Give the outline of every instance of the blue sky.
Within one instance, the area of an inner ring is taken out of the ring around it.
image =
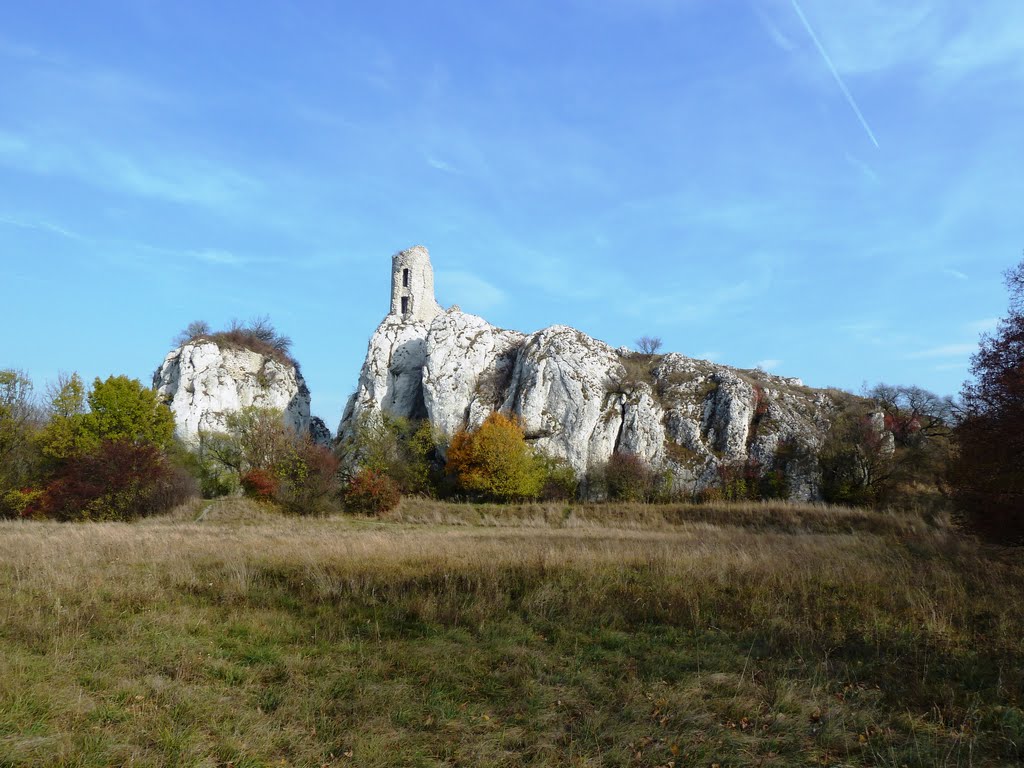
[[[0,259],[5,321],[0,332],[0,366],[26,369],[40,387],[62,370],[92,376],[125,373],[147,381],[178,331],[195,318],[217,325],[266,314],[292,339],[319,412],[333,428],[355,383],[369,336],[388,310],[390,255],[417,242],[431,249],[440,303],[483,315],[497,325],[530,331],[555,323],[571,324],[616,346],[646,334],[662,337],[668,350],[855,390],[879,381],[920,385],[944,394],[958,391],[979,336],[1007,307],[1000,272],[1020,260],[1024,242],[1024,2],[891,0],[519,0],[515,2],[93,2],[39,1],[0,7]]]

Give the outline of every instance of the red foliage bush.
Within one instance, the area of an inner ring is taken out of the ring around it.
[[[240,482],[243,490],[247,496],[261,500],[269,500],[273,499],[278,489],[278,482],[276,477],[266,470],[260,469],[252,469],[241,475]]]
[[[104,440],[95,451],[74,457],[63,464],[47,487],[37,508],[42,514],[60,520],[128,520],[168,511],[198,493],[195,481],[185,470],[172,464],[160,449],[148,443],[137,443],[127,440]]]
[[[390,510],[397,506],[401,498],[400,488],[397,483],[385,474],[373,470],[362,469],[351,480],[345,495],[345,505],[349,511],[366,514],[381,514]]]
[[[314,514],[329,511],[332,500],[336,499],[339,489],[337,474],[340,462],[332,451],[305,438],[294,446],[289,456],[283,460],[278,468],[279,482],[274,497],[287,511],[298,514]]]

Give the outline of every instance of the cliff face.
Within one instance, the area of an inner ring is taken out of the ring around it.
[[[393,314],[386,317],[371,339],[356,391],[351,397],[339,428],[339,436],[349,435],[360,417],[383,413],[410,418],[427,418],[447,438],[463,427],[477,427],[493,409],[516,415],[523,426],[528,440],[540,450],[568,461],[580,475],[605,463],[616,450],[636,453],[651,465],[670,471],[678,490],[699,490],[717,483],[721,466],[751,461],[766,469],[780,467],[784,461],[793,498],[812,499],[819,497],[816,463],[809,459],[820,446],[835,406],[827,392],[804,387],[801,382],[758,371],[740,370],[675,354],[649,356],[609,346],[567,326],[554,326],[529,335],[493,327],[483,319],[452,308],[427,323]]]
[[[310,420],[310,393],[300,372],[294,365],[284,363],[253,351],[220,346],[213,341],[198,339],[171,351],[155,374],[153,384],[160,398],[169,405],[175,417],[177,436],[187,443],[195,444],[200,431],[222,431],[226,428],[225,415],[248,406],[274,408],[283,411],[285,422],[299,434],[310,432],[318,441],[329,442],[329,434],[320,419]]]

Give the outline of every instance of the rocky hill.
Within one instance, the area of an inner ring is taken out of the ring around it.
[[[241,347],[219,344],[214,340],[199,338],[185,343],[169,353],[154,375],[153,386],[162,400],[168,404],[174,414],[177,436],[186,443],[195,444],[200,431],[222,431],[226,428],[225,416],[248,406],[274,408],[283,411],[285,422],[299,434],[309,432],[318,442],[329,442],[330,434],[323,422],[310,416],[310,392],[297,366],[291,361]]]
[[[382,413],[429,421],[447,438],[462,427],[476,427],[495,409],[517,416],[530,442],[538,449],[568,461],[580,476],[604,464],[615,451],[635,453],[652,466],[669,472],[678,490],[699,490],[718,483],[722,466],[785,470],[792,498],[819,498],[819,476],[814,455],[822,442],[837,404],[833,392],[804,387],[799,379],[784,378],[758,370],[741,370],[677,354],[649,355],[612,347],[570,327],[558,325],[530,334],[496,328],[482,318],[453,309],[442,311],[432,299],[433,278],[417,280],[408,270],[431,271],[427,250],[417,247],[393,257],[392,311],[372,335],[356,391],[349,401],[339,429],[340,438],[350,434],[359,419]],[[417,295],[415,286],[430,285],[430,295]]]

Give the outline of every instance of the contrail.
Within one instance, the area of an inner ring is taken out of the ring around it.
[[[846,86],[834,64],[822,45],[802,10],[797,0],[791,0],[793,6],[801,21],[825,62],[846,99],[874,145],[878,148],[879,144],[874,134],[857,105],[852,95]]]

